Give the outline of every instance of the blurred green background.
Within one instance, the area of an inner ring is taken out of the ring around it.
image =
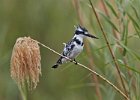
[[[17,86],[10,76],[10,61],[12,49],[17,38],[20,37],[29,36],[52,48],[61,53],[63,47],[63,43],[69,41],[72,37],[74,33],[74,26],[79,24],[77,11],[74,7],[74,0],[0,0],[0,100],[22,100],[20,93]],[[131,100],[140,100],[140,88],[139,64],[140,57],[139,59],[140,48],[139,44],[140,40],[139,38],[140,26],[139,21],[140,23],[140,15],[139,11],[140,1],[138,0],[102,0],[104,1],[110,1],[105,3],[110,17],[106,16],[103,5],[101,0],[92,0],[95,6],[97,11],[100,15],[100,20],[103,26],[108,38],[111,45],[112,49],[116,56],[119,63],[123,78],[124,78],[127,89],[130,93]],[[59,56],[46,49],[47,48],[40,47],[42,60],[41,59],[42,69],[42,75],[36,89],[29,92],[29,100],[100,100],[96,93],[95,86],[95,82],[90,72],[82,68],[71,63],[64,64],[59,68],[54,70],[50,67],[55,63]],[[108,79],[120,88],[121,88],[120,84],[118,81],[119,79],[111,57],[97,22],[95,17],[89,4],[88,0],[79,0],[79,4],[81,11],[82,19],[86,28],[93,34],[94,34],[101,39],[97,40],[86,39],[89,41],[86,41],[89,45],[91,52],[91,56],[93,57],[94,61],[93,61],[96,66],[95,70]],[[102,98],[101,100],[123,100],[124,98],[110,86],[100,79],[98,79],[99,83],[98,83],[100,90]],[[81,63],[89,66],[89,59],[87,55],[88,52],[84,48],[84,52],[81,53],[77,59]],[[113,30],[118,34],[121,39],[117,41],[119,41],[124,51],[121,55],[118,50],[117,43],[114,37]],[[127,64],[130,68],[126,68],[126,66],[122,62],[125,55]],[[115,16],[115,10],[118,17]],[[129,69],[130,73],[129,77],[128,69]]]

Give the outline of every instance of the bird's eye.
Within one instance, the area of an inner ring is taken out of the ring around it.
[[[83,28],[81,29],[85,32],[87,32],[89,31],[85,28]]]

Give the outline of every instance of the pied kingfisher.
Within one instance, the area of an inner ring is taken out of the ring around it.
[[[76,62],[75,58],[80,54],[83,49],[84,45],[83,40],[83,38],[88,37],[94,38],[98,39],[98,38],[88,33],[88,30],[86,28],[82,27],[81,27],[79,24],[76,28],[74,35],[71,41],[70,40],[67,44],[63,44],[66,45],[64,47],[64,51],[63,49],[62,55],[67,57],[75,61]],[[61,56],[58,60],[55,65],[52,66],[52,68],[56,68],[63,63],[68,61],[68,59],[65,59],[67,58]]]

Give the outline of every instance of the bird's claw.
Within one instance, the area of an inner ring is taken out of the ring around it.
[[[74,62],[77,66],[78,62],[74,59],[69,61],[72,62]]]
[[[74,58],[74,62],[77,66],[78,63]]]

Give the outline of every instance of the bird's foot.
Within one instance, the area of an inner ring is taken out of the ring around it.
[[[74,58],[74,62],[77,66],[78,63]]]
[[[70,60],[70,62],[74,62],[76,66],[78,63],[75,59],[72,60]]]

